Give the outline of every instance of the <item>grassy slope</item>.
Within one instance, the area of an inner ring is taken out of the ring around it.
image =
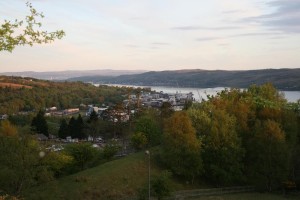
[[[32,188],[24,193],[25,199],[44,199],[42,200],[55,199],[78,200],[85,199],[83,200],[99,199],[103,200],[108,199],[114,200],[131,199],[135,196],[137,189],[146,185],[148,180],[148,161],[143,152],[135,154],[106,163],[97,167],[86,170],[37,187]],[[219,196],[208,196],[196,198],[192,198],[195,200],[202,200],[206,199],[217,200],[238,200],[242,199],[247,200],[260,200],[264,199],[267,200],[300,199],[299,195],[284,197],[283,195],[256,193],[245,193],[243,194],[231,194]],[[178,183],[178,181],[173,180],[172,185],[172,189],[175,190],[192,189],[189,186]],[[162,172],[152,161],[151,166],[151,178]]]
[[[300,198],[300,196],[299,196],[296,194],[285,196],[281,194],[279,195],[280,194],[261,193],[243,193],[239,194],[231,194],[219,196],[208,196],[196,198],[192,198],[189,200],[283,200],[287,199],[294,200],[299,200]]]
[[[138,188],[142,187],[148,180],[148,163],[147,159],[143,153],[137,153],[124,158],[112,161],[91,169],[86,170],[70,176],[65,177],[38,187],[33,188],[25,192],[25,199],[83,199],[126,199],[132,196],[134,196]],[[151,175],[154,176],[161,172],[153,163],[152,166]],[[182,185],[173,182],[173,189],[182,189]]]

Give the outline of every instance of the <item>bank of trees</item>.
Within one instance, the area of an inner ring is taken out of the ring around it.
[[[80,115],[67,119],[62,119],[58,133],[60,139],[69,136],[76,138],[84,138],[88,135],[99,136],[109,139],[118,136],[123,145],[129,140],[132,146],[138,151],[156,146],[157,151],[153,155],[161,165],[185,182],[194,183],[204,181],[214,186],[221,186],[247,184],[253,184],[264,190],[270,191],[277,188],[285,181],[291,181],[300,184],[300,114],[299,109],[300,103],[288,103],[281,94],[271,85],[267,84],[260,86],[252,86],[246,90],[231,89],[225,90],[201,103],[194,103],[184,111],[172,112],[168,105],[159,110],[151,109],[141,109],[126,122],[121,120],[117,122],[113,121],[109,118],[100,119],[93,115],[89,118],[82,119]],[[59,155],[51,152],[44,157],[38,156],[41,148],[37,142],[31,138],[30,129],[21,129],[4,120],[1,125],[0,148],[6,153],[0,155],[0,181],[12,175],[11,181],[0,182],[2,188],[9,193],[13,194],[21,190],[20,185],[31,186],[54,178],[64,173],[75,172],[111,159],[114,154],[120,150],[120,144],[112,140],[102,152],[96,151],[89,144],[73,145],[66,149],[65,153]],[[17,125],[24,126],[17,117],[13,117],[10,122],[18,122]],[[31,126],[39,118],[43,115],[39,113],[33,118]],[[24,177],[25,182],[20,182],[19,177]],[[34,125],[32,130],[38,131]],[[9,188],[13,189],[12,193]]]
[[[127,94],[127,88],[117,87],[101,86],[97,87],[90,84],[86,84],[81,82],[55,82],[39,80],[29,78],[13,77],[1,76],[0,84],[12,83],[17,84],[21,87],[16,88],[14,87],[0,87],[0,114],[14,114],[23,111],[36,111],[55,106],[59,109],[64,109],[78,107],[82,104],[88,105],[91,104],[96,104],[100,105],[103,104],[110,105],[117,104],[126,98],[123,96]]]
[[[172,115],[164,124],[162,155],[164,155],[165,166],[172,170],[174,174],[183,177],[189,181],[194,180],[188,174],[196,175],[199,181],[204,179],[208,182],[216,186],[242,184],[253,184],[262,189],[270,191],[280,186],[286,180],[300,182],[299,172],[300,168],[298,156],[296,154],[299,150],[300,143],[299,140],[299,102],[293,105],[285,100],[282,94],[275,89],[272,85],[268,84],[260,86],[252,86],[246,90],[230,89],[232,90],[225,90],[201,103],[195,103],[185,112],[178,112]],[[177,169],[182,166],[182,171]]]

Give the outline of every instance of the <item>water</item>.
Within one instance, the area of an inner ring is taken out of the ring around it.
[[[112,86],[127,86],[132,87],[151,88],[151,90],[154,90],[158,92],[163,91],[161,92],[168,93],[187,93],[192,92],[196,101],[206,100],[207,99],[207,95],[211,95],[209,96],[215,95],[219,92],[225,89],[224,87],[210,88],[180,88],[176,87],[156,86],[137,86],[127,85],[109,84]],[[290,102],[297,102],[300,98],[300,91],[282,91],[286,99]],[[100,84],[94,84],[97,86]]]
[[[199,101],[203,99],[205,100],[207,99],[207,95],[215,95],[225,89],[224,87],[212,88],[176,88],[172,87],[156,86],[152,86],[151,89],[157,91],[157,92],[162,91],[165,93],[177,93],[175,92],[183,93],[187,93],[192,92],[196,101]],[[300,91],[282,91],[286,99],[290,102],[297,102],[300,98]]]

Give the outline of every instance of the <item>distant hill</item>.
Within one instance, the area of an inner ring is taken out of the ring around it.
[[[165,86],[188,87],[210,88],[219,87],[229,87],[246,88],[253,84],[261,85],[261,84],[269,82],[273,84],[277,89],[284,90],[300,90],[300,68],[295,69],[268,69],[258,70],[236,71],[212,70],[202,70],[198,69],[192,70],[160,71],[153,71],[140,74],[128,75],[122,75],[114,77],[110,76],[84,76],[68,79],[68,81],[78,81],[91,82],[103,84],[120,84],[146,86]]]
[[[19,72],[8,72],[0,73],[0,75],[12,76],[29,77],[40,79],[49,80],[63,80],[68,79],[73,77],[84,76],[96,76],[94,75],[101,76],[116,76],[128,74],[138,74],[146,72],[146,70],[114,70],[107,69],[103,70],[74,70],[60,71],[40,72],[29,71]]]

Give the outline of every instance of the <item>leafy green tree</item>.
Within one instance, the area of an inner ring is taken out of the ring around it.
[[[40,110],[37,114],[32,120],[31,125],[33,131],[40,134],[45,134],[43,135],[49,136],[48,131],[48,125],[46,120],[44,116],[44,112]]]
[[[42,148],[35,139],[33,139],[31,135],[27,134],[21,134],[17,132],[13,125],[9,125],[4,123],[5,130],[1,128],[0,133],[0,187],[5,193],[17,195],[21,193],[24,189],[28,188],[45,181],[51,180],[53,179],[54,171],[50,163],[44,163],[43,160],[48,159],[47,155],[41,150]],[[52,157],[50,162],[56,162],[56,160]],[[11,127],[8,130],[7,127]],[[64,165],[62,163],[60,166]],[[57,169],[61,167],[55,168]]]
[[[0,159],[0,185],[1,189],[5,192],[9,194],[18,194],[25,189],[35,184],[37,175],[37,168],[39,160],[39,153],[37,144],[32,141],[29,137],[9,136],[0,136],[0,148],[1,152]]]
[[[90,123],[98,121],[98,114],[94,111],[96,110],[93,110],[90,115],[88,121],[88,123]]]
[[[7,51],[12,52],[16,46],[23,45],[28,45],[32,46],[34,44],[50,43],[56,39],[60,39],[66,34],[61,30],[53,32],[42,31],[40,30],[42,23],[38,21],[38,18],[44,18],[43,14],[36,11],[31,4],[32,3],[27,3],[27,7],[29,7],[30,11],[30,15],[26,16],[25,20],[17,20],[17,19],[13,22],[5,20],[3,24],[1,24],[0,29],[0,51]],[[21,33],[20,31],[23,27],[23,31]]]
[[[135,132],[139,132],[143,133],[146,137],[147,138],[148,146],[153,146],[157,145],[161,143],[161,139],[162,135],[161,130],[159,125],[154,117],[154,116],[146,114],[137,119],[135,123]]]
[[[287,150],[288,170],[288,175],[287,179],[289,180],[296,181],[298,176],[299,180],[300,178],[300,173],[297,177],[297,164],[300,160],[298,157],[299,153],[298,148],[299,150],[300,144],[299,146],[298,127],[298,115],[297,111],[288,107],[289,108],[285,110],[283,114],[283,117],[281,125],[281,129],[284,130],[285,134],[285,139]]]
[[[69,131],[68,124],[65,118],[64,117],[61,121],[60,126],[58,133],[59,138],[63,138],[64,140],[68,135],[69,137]]]
[[[164,119],[170,117],[174,112],[172,109],[172,105],[168,102],[163,102],[163,103],[160,109],[161,113],[161,118]]]
[[[86,138],[86,136],[84,130],[84,123],[82,118],[80,114],[79,114],[76,120],[75,128],[76,126],[75,132],[76,138],[82,139]]]
[[[72,116],[69,121],[68,126],[69,131],[70,135],[72,138],[76,138],[77,134],[76,136],[77,129],[76,131],[77,128],[76,125],[76,119]]]
[[[139,150],[140,150],[146,147],[147,142],[147,138],[144,133],[140,132],[136,132],[138,133],[133,134],[131,138],[131,145],[132,145],[134,149]]]
[[[50,175],[50,180],[55,179],[53,178],[58,177],[65,173],[66,169],[71,165],[73,161],[73,157],[69,155],[64,152],[58,152],[60,153],[54,152],[47,152],[45,156],[40,159],[40,163],[41,169],[39,173],[42,174],[37,178],[41,179],[40,182],[45,182],[48,180],[42,180],[46,178],[42,176],[43,174]]]
[[[192,122],[193,126],[195,129],[198,137],[201,138],[208,135],[211,127],[211,120],[212,122],[211,115],[211,109],[212,111],[211,105],[206,105],[209,103],[205,102],[203,103],[195,103],[189,108],[187,112]]]
[[[103,158],[107,160],[110,160],[113,156],[117,154],[118,151],[120,151],[121,147],[116,141],[112,140],[106,144],[103,150],[102,155],[103,153]]]
[[[71,144],[66,146],[65,150],[67,154],[73,157],[73,163],[76,171],[76,169],[82,170],[88,167],[93,165],[99,158],[100,160],[100,152],[96,149],[89,143],[81,143],[77,144]]]
[[[166,197],[170,196],[171,192],[170,180],[171,174],[170,172],[166,171],[165,171],[159,176],[154,177],[151,181],[152,195],[152,196],[157,197],[158,200],[160,200]]]
[[[285,134],[281,129],[279,124],[272,120],[261,121],[257,120],[254,131],[255,135],[251,142],[252,147],[249,154],[250,158],[253,163],[249,167],[251,177],[254,181],[256,185],[263,189],[268,189],[266,190],[271,191],[279,186],[286,179],[288,162],[287,158],[287,147],[285,141]]]
[[[211,114],[212,119],[210,125],[209,132],[203,139],[203,159],[205,172],[205,177],[211,182],[217,185],[224,184],[237,183],[243,179],[243,174],[244,164],[243,166],[244,151],[241,145],[240,139],[237,134],[236,129],[236,123],[235,118],[230,116],[223,110],[213,110]]]
[[[189,117],[186,112],[175,112],[170,118],[166,120],[164,131],[164,135],[162,149],[161,161],[175,174],[183,177],[193,182],[195,177],[201,174],[203,170],[201,154],[200,155],[201,148],[201,144],[196,136],[196,132]]]

